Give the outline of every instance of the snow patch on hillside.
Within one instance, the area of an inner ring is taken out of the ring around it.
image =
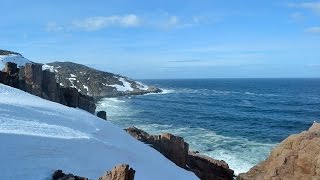
[[[101,119],[83,110],[67,107],[60,104],[48,101],[19,90],[0,84],[0,159],[1,179],[22,179],[26,180],[43,179],[49,179],[54,170],[61,169],[68,173],[72,173],[92,179],[96,179],[118,164],[126,163],[136,170],[135,179],[139,180],[160,179],[189,180],[198,179],[195,175],[177,166],[152,148],[136,140],[121,129],[110,122]]]
[[[124,92],[127,91],[131,91],[135,90],[131,87],[131,83],[127,81],[126,80],[125,78],[121,77],[116,77],[114,78],[118,78],[119,81],[122,82],[123,85],[116,84],[112,85],[107,85],[113,87],[114,87],[118,90],[116,91],[120,91]]]
[[[21,66],[25,66],[26,63],[28,63],[32,62],[22,56],[18,54],[10,54],[8,55],[0,55],[0,70],[2,70],[5,66],[5,65],[7,62],[11,62],[16,63],[18,67]]]

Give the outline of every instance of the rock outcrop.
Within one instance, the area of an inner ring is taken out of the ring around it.
[[[106,111],[98,111],[97,114],[97,116],[105,120],[107,120],[107,116]]]
[[[224,180],[233,179],[233,177],[234,171],[230,169],[228,165],[225,161],[221,160],[216,160],[206,156],[195,153],[189,151],[188,156],[188,160],[187,164],[191,171],[192,171],[202,180]]]
[[[52,176],[52,180],[88,180],[88,178],[77,176],[76,176],[72,174],[66,174],[62,172],[64,171],[60,170],[57,170],[57,172],[56,170]]]
[[[135,170],[134,170],[131,168],[128,167],[130,166],[126,164],[122,164],[115,167],[110,171],[109,171],[103,176],[98,179],[101,180],[134,180]]]
[[[143,142],[151,146],[177,165],[187,170],[194,172],[200,179],[205,180],[232,180],[233,178],[234,171],[230,169],[227,163],[223,161],[216,160],[209,157],[197,154],[189,151],[189,147],[188,143],[184,142],[183,138],[175,136],[171,134],[165,133],[161,135],[150,135],[146,132],[135,127],[131,127],[126,129],[125,129],[130,135]]]
[[[135,170],[131,168],[129,168],[129,165],[125,164],[121,164],[119,165],[118,165],[101,177],[97,180],[134,180],[135,172]],[[88,178],[78,176],[71,174],[65,174],[62,170],[58,170],[54,172],[52,176],[52,180],[88,180]]]
[[[273,149],[269,157],[264,161],[250,169],[247,173],[240,174],[237,179],[240,180],[320,180],[320,123],[314,123],[308,131],[304,131],[299,134],[293,135],[290,136]]]
[[[96,98],[105,97],[112,97],[130,95],[140,95],[148,93],[157,93],[162,91],[155,87],[145,85],[139,82],[120,75],[115,74],[107,72],[97,70],[83,65],[70,62],[55,62],[44,65],[44,69],[48,69],[56,74],[57,82],[61,84],[66,87],[70,87],[75,88],[80,92],[85,95],[92,96]]]
[[[47,70],[42,70],[42,64],[30,63],[26,63],[25,67],[22,66],[18,68],[16,63],[7,62],[4,67],[3,71],[0,71],[0,83],[16,88],[17,88],[32,94],[54,102],[58,102],[59,103],[70,107],[79,108],[87,111],[93,114],[95,111],[96,107],[94,98],[83,94],[79,93],[77,89],[69,87],[65,87],[61,86],[56,81],[55,74]]]

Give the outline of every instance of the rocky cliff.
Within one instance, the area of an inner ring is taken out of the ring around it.
[[[300,134],[292,135],[279,144],[276,148],[273,149],[270,155],[267,159],[251,169],[246,173],[239,175],[237,179],[240,180],[320,180],[320,123],[314,123],[308,131],[301,132]]]
[[[150,86],[145,85],[141,82],[135,81],[126,77],[107,72],[97,70],[83,65],[70,62],[52,62],[54,63],[49,63],[43,66],[44,69],[48,69],[56,74],[57,80],[62,86],[71,87],[75,88],[83,94],[89,95],[95,97],[111,97],[129,95],[140,95],[148,93],[157,93],[162,91],[157,88]]]

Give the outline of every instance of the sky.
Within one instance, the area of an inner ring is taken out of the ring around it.
[[[12,50],[21,53],[25,57],[35,62],[70,61],[87,65],[102,70],[124,75],[136,79],[198,78],[253,78],[306,77],[320,77],[320,1],[266,0],[156,0],[57,0],[53,1],[45,0],[1,0],[0,49]]]

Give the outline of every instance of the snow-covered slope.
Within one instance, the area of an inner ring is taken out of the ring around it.
[[[69,108],[65,106],[39,98],[19,90],[0,84],[0,167],[1,171],[0,175],[0,179],[50,179],[50,176],[54,170],[59,169],[82,176],[96,179],[119,163],[127,163],[136,170],[136,180],[143,180],[158,179],[160,180],[197,179],[195,175],[192,173],[180,168],[165,158],[155,150],[132,138],[121,129],[110,123],[79,109]]]
[[[32,62],[22,56],[21,54],[15,53],[13,52],[0,50],[0,70],[2,70],[7,62],[12,62],[16,63],[18,67],[21,66],[25,66],[26,63],[30,62]]]

